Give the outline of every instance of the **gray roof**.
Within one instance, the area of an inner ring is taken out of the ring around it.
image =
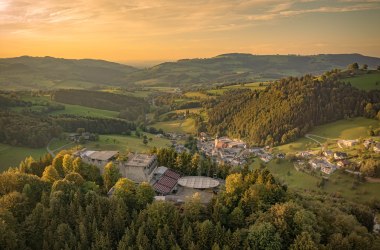
[[[90,154],[87,154],[88,157],[92,159],[97,160],[105,161],[110,159],[116,156],[119,152],[117,151],[94,151]],[[89,152],[91,152],[90,150]]]
[[[219,181],[211,178],[210,177],[198,176],[185,176],[187,177],[183,177],[178,180],[178,184],[185,187],[201,189],[209,188],[213,188],[218,186],[219,185]]]
[[[156,156],[154,155],[140,154],[136,154],[132,156],[131,156],[129,160],[127,161],[126,165],[129,166],[144,167],[150,164],[152,161],[156,159]]]

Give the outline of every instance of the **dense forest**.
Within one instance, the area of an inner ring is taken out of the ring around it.
[[[188,198],[183,204],[153,201],[155,192],[148,183],[137,184],[116,174],[117,168],[112,163],[107,165],[102,177],[97,168],[83,163],[80,159],[73,157],[69,151],[59,153],[54,159],[47,156],[37,161],[29,157],[22,162],[19,167],[0,174],[0,249],[175,249],[341,249],[380,249],[379,235],[371,233],[373,225],[373,209],[380,209],[380,204],[375,202],[370,207],[315,193],[299,193],[291,192],[266,169],[251,171],[246,168],[231,170],[226,179],[225,184],[210,204],[201,204],[198,194]],[[159,161],[171,163],[170,150],[159,153]],[[110,198],[105,195],[107,189],[115,184],[115,192]],[[191,165],[192,156],[182,164]]]
[[[69,104],[77,105],[94,108],[107,110],[116,111],[120,112],[120,117],[129,120],[136,120],[140,116],[144,114],[149,108],[149,104],[142,98],[131,96],[98,91],[83,90],[71,89],[64,89],[55,91],[53,95],[53,99],[58,102]]]
[[[373,90],[369,92],[365,92],[352,87],[348,84],[340,82],[334,78],[327,78],[320,80],[310,75],[298,78],[294,77],[285,78],[270,85],[263,91],[235,90],[226,93],[212,104],[208,112],[209,119],[208,128],[211,133],[222,135],[226,134],[233,137],[243,138],[252,144],[263,145],[276,145],[289,142],[306,133],[314,126],[350,117],[363,116],[373,118],[380,117],[380,90]]]
[[[55,123],[60,125],[64,131],[69,132],[75,132],[79,128],[83,128],[87,131],[90,131],[91,133],[106,134],[122,134],[128,131],[136,130],[136,124],[128,121],[117,119],[102,118],[92,117],[84,117],[65,114],[60,115],[51,117]]]
[[[53,137],[57,137],[62,133],[62,128],[58,125],[50,118],[37,115],[29,114],[30,115],[20,114],[15,112],[3,111],[0,108],[0,142],[6,143],[11,145],[20,146],[26,146],[36,148],[41,147],[45,147],[48,143]]]

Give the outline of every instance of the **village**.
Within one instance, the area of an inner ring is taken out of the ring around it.
[[[203,176],[182,176],[166,166],[159,166],[157,156],[153,154],[129,153],[126,160],[122,157],[118,151],[95,151],[84,148],[74,153],[85,163],[97,166],[103,174],[106,163],[112,162],[117,166],[122,177],[127,178],[133,181],[137,184],[144,182],[150,183],[156,193],[155,200],[168,200],[178,203],[182,203],[189,197],[197,193],[199,194],[203,203],[209,203],[214,195],[218,192],[225,180]],[[250,147],[242,140],[231,139],[227,137],[213,138],[205,133],[201,133],[197,140],[197,148],[200,153],[210,158],[219,164],[227,164],[237,167],[246,165],[251,163],[257,158],[261,160],[263,164],[267,163],[274,159],[285,159],[286,153],[275,151],[268,146],[264,147]],[[326,177],[338,169],[343,169],[347,172],[356,175],[362,175],[358,170],[359,164],[356,160],[355,155],[351,155],[344,151],[352,150],[352,148],[359,145],[359,140],[337,140],[335,148],[340,149],[335,151],[325,148],[321,150],[297,152],[293,157],[292,161],[296,170],[311,174],[320,173]],[[178,138],[183,139],[184,135],[169,134],[172,141],[172,147],[179,153],[190,151],[183,144],[179,143]],[[368,139],[361,142],[366,149],[370,149],[376,153],[380,153],[380,143],[372,139]],[[107,194],[113,195],[113,187]]]
[[[357,150],[360,145],[360,141],[357,139],[354,140],[337,140],[336,145],[339,151],[334,151],[322,146],[322,150],[310,151],[301,151],[296,154],[296,161],[294,162],[294,166],[297,171],[302,171],[308,173],[321,171],[320,172],[328,176],[338,169],[342,169],[346,172],[355,175],[360,176],[361,172],[358,171],[360,167],[360,162],[358,158]],[[380,143],[372,139],[364,139],[361,144],[366,150],[372,150],[376,154],[380,153]],[[347,153],[350,150],[351,154]]]

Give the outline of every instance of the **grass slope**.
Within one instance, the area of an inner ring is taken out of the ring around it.
[[[368,127],[371,126],[374,128],[380,127],[380,121],[361,117],[359,117],[346,120],[342,120],[335,122],[315,127],[312,131],[308,133],[330,138],[335,139],[355,139],[368,136],[367,131]],[[305,150],[310,149],[315,149],[319,148],[317,144],[304,137],[299,139],[294,142],[276,147],[281,151],[286,152],[292,152]],[[322,142],[322,139],[317,139]]]
[[[345,82],[350,82],[352,86],[361,89],[368,91],[374,89],[380,89],[380,72],[373,72],[373,73],[362,75],[344,79]]]

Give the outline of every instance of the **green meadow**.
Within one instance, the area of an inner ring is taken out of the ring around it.
[[[148,152],[151,148],[155,147],[159,148],[171,146],[170,140],[163,138],[159,138],[152,134],[144,133],[148,138],[148,143],[145,145],[143,142],[143,137],[139,138],[135,136],[111,135],[99,135],[99,141],[90,142],[80,145],[92,150],[116,150],[120,152]]]
[[[347,78],[343,80],[346,82],[350,82],[352,86],[361,89],[368,91],[374,89],[380,89],[380,72],[372,72],[367,74],[351,77],[353,78]]]
[[[31,156],[35,159],[37,159],[47,153],[46,148],[38,148],[38,149],[23,147],[10,146],[10,145],[0,143],[0,172],[1,172],[9,168],[9,167],[13,167],[18,166],[20,162],[26,158],[26,157]]]
[[[180,120],[174,120],[159,122],[152,124],[152,127],[154,127],[157,129],[161,129],[166,132],[185,133],[195,133],[195,122],[193,118],[186,118],[188,119]]]

